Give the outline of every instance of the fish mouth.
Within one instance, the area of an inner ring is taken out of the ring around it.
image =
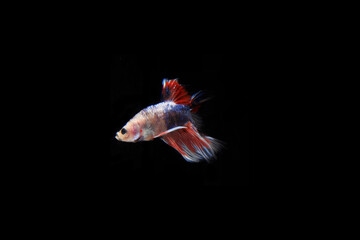
[[[121,141],[121,140],[118,134],[116,134],[115,138],[119,141]]]

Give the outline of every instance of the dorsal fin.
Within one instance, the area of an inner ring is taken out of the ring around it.
[[[163,87],[162,94],[164,101],[172,101],[177,104],[186,105],[191,105],[191,97],[185,89],[178,83],[177,79],[170,80],[164,79],[163,82]]]

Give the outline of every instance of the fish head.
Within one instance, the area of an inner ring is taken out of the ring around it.
[[[142,134],[141,128],[138,124],[128,123],[118,132],[117,132],[115,137],[118,141],[129,142],[134,142],[141,141],[142,139]]]

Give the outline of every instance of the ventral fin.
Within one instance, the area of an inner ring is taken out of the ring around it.
[[[166,131],[161,133],[158,135],[154,136],[154,138],[161,137],[171,132],[181,129],[185,128],[187,127],[182,126],[177,126],[179,127],[172,128]]]

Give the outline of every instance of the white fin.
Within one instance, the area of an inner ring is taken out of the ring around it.
[[[171,132],[181,129],[186,128],[187,127],[181,126],[177,126],[179,127],[172,128],[154,137],[155,138],[163,136]]]

